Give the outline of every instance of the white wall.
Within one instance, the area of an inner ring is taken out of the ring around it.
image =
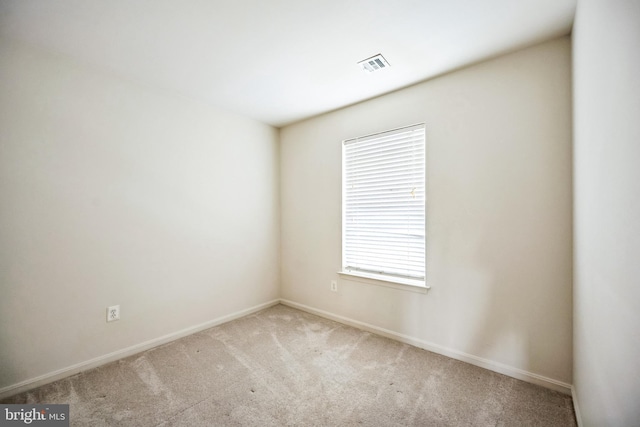
[[[63,58],[2,39],[0,51],[0,389],[60,369],[273,300],[279,293],[279,162],[278,131],[266,125],[139,85]],[[121,304],[122,321],[107,324],[104,318],[107,305]]]
[[[385,96],[292,125],[281,129],[282,298],[408,336],[443,348],[508,366],[511,373],[521,370],[548,378],[567,388],[571,382],[572,318],[571,57],[570,39],[566,37],[469,67]],[[336,279],[341,261],[341,140],[419,122],[426,122],[428,150],[427,279],[432,288],[426,295],[339,278],[339,293],[330,292],[330,279]],[[362,78],[384,78],[374,74]]]
[[[640,76],[640,2],[625,0],[580,0],[578,4],[573,36],[574,46],[574,78],[575,194],[574,373],[575,396],[584,426],[640,426]]]

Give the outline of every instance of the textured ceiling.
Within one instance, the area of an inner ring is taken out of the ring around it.
[[[374,97],[495,55],[570,33],[577,0],[321,0],[173,0],[0,0],[0,36],[17,39],[111,71],[123,77],[176,92],[275,126],[279,126]],[[361,71],[355,62],[381,52],[392,66],[370,75]]]

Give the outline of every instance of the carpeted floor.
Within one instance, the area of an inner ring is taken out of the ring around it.
[[[70,403],[72,426],[343,426],[354,425],[379,426],[576,426],[572,403],[568,396],[287,307],[278,305],[257,313],[198,333],[130,357],[6,399],[1,403]]]

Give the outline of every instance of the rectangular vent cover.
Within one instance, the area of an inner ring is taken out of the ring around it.
[[[381,54],[378,54],[374,56],[358,62],[358,64],[364,71],[371,72],[377,71],[381,69],[386,68],[390,66],[389,64]]]

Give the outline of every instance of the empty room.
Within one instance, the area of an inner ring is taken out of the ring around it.
[[[0,425],[149,426],[640,426],[640,0],[354,0],[182,0],[0,0]]]

